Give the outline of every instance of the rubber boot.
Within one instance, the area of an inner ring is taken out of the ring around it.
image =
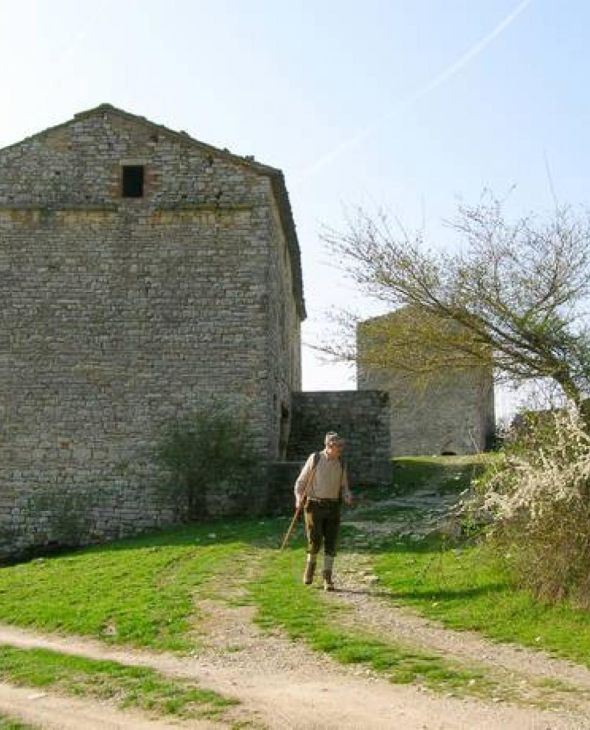
[[[304,573],[303,578],[303,583],[306,585],[311,585],[313,582],[316,566],[316,557],[308,554]]]
[[[325,591],[334,591],[335,587],[333,581],[332,573],[334,560],[333,556],[324,556],[323,583],[323,587]]]

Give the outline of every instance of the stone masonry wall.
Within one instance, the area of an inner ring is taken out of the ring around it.
[[[392,456],[415,455],[438,455],[443,453],[470,454],[484,451],[488,446],[494,430],[493,380],[491,370],[486,369],[440,374],[425,387],[418,387],[406,378],[392,373],[359,368],[358,379],[358,389],[370,389],[379,388],[389,393],[391,407],[390,418],[391,450]]]
[[[101,108],[0,152],[0,287],[3,299],[0,315],[0,554],[59,542],[72,544],[109,539],[174,522],[182,516],[183,508],[164,491],[150,456],[159,425],[192,410],[209,394],[228,396],[247,409],[261,455],[271,460],[277,458],[277,412],[287,384],[298,384],[298,363],[275,365],[275,353],[299,349],[299,324],[294,303],[279,305],[280,296],[294,296],[284,269],[280,286],[270,282],[279,267],[268,267],[273,256],[284,257],[285,242],[277,239],[275,201],[267,177],[254,168],[215,154],[128,116]],[[140,199],[121,198],[121,165],[145,165],[145,195]]]
[[[492,364],[442,368],[430,365],[432,358],[426,344],[421,351],[415,341],[422,333],[421,325],[434,326],[431,316],[412,306],[406,306],[387,314],[362,322],[357,329],[357,386],[359,390],[383,390],[390,396],[390,417],[391,451],[393,456],[415,455],[464,454],[478,453],[488,447],[493,436],[495,423],[493,377]],[[410,351],[415,363],[407,362],[408,367],[395,369],[388,365],[388,349],[397,336],[404,342],[410,337],[414,343]],[[438,319],[435,325],[444,328],[452,327],[455,335],[461,331],[456,323]],[[424,363],[431,371],[420,380],[417,374]]]
[[[293,394],[292,405],[293,419],[287,456],[289,460],[303,463],[310,453],[323,449],[323,439],[326,431],[335,430],[347,439],[345,457],[353,485],[389,482],[390,472],[389,398],[386,393],[377,391],[323,391],[319,392],[302,392]]]
[[[268,280],[271,303],[269,321],[269,341],[271,348],[268,359],[270,366],[269,374],[272,390],[272,402],[268,405],[274,418],[273,443],[272,450],[277,454],[279,459],[285,458],[291,422],[291,393],[301,390],[301,363],[300,318],[292,292],[293,272],[286,239],[282,229],[276,208],[273,208],[271,221],[274,240],[279,244],[270,248]]]

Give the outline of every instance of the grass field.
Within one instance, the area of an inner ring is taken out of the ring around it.
[[[182,651],[195,647],[189,632],[194,618],[193,594],[206,591],[206,580],[232,567],[249,541],[262,535],[257,523],[203,525],[161,533],[157,535],[79,551],[57,557],[39,559],[0,569],[0,621],[47,630],[89,635],[114,643],[129,643],[139,646]]]
[[[495,557],[482,548],[472,547],[462,550],[437,551],[436,547],[410,545],[398,546],[396,550],[378,556],[375,561],[375,570],[394,600],[411,606],[430,618],[440,621],[451,628],[475,630],[498,641],[513,642],[536,648],[541,648],[590,667],[590,614],[565,603],[558,605],[545,605],[535,600],[528,592],[514,588],[509,578]]]
[[[256,607],[258,624],[265,628],[277,628],[344,663],[361,663],[399,683],[419,680],[433,687],[479,687],[486,682],[475,667],[457,666],[443,657],[399,644],[393,639],[351,629],[340,612],[328,607],[322,591],[311,591],[299,584],[304,555],[301,528],[289,549],[281,553],[277,549],[287,518],[198,525],[2,568],[0,572],[0,622],[58,632],[92,636],[110,642],[183,652],[199,650],[201,631],[198,603],[201,599],[220,598],[219,585],[226,580],[241,584],[242,598]],[[370,561],[392,603],[405,605],[456,629],[473,629],[494,638],[543,648],[590,666],[590,615],[567,605],[542,606],[525,593],[514,589],[502,566],[479,547],[443,550],[439,541],[400,539],[396,532],[397,518],[417,522],[423,517],[419,507],[396,506],[395,499],[421,488],[451,496],[461,491],[481,466],[481,459],[441,458],[396,460],[393,486],[364,489],[358,508],[346,514],[356,525],[343,530],[341,552],[354,551]],[[2,667],[27,667],[32,681],[36,662],[43,677],[48,655],[15,653],[2,649]],[[362,526],[378,525],[381,531],[376,539],[364,536]],[[63,670],[54,663],[51,674],[59,676]],[[103,671],[94,665],[90,675]],[[382,532],[391,523],[392,532]]]
[[[306,641],[314,650],[326,653],[343,664],[362,664],[385,675],[394,683],[409,683],[417,681],[431,688],[453,690],[471,694],[480,694],[484,691],[500,694],[494,684],[476,667],[459,665],[437,653],[422,651],[391,638],[378,637],[366,630],[353,630],[340,620],[347,611],[345,606],[334,606],[333,602],[326,601],[323,593],[300,587],[300,572],[306,556],[302,548],[272,555],[266,562],[266,568],[256,583],[249,586],[258,612],[257,622],[264,628],[281,628],[293,639]]]
[[[9,717],[0,715],[0,730],[37,730],[32,725],[26,724],[20,722]]]
[[[116,700],[116,704],[122,708],[135,707],[146,710],[158,715],[169,715],[188,718],[220,718],[225,710],[237,703],[213,692],[199,688],[195,683],[167,678],[148,668],[127,666],[113,661],[100,661],[39,649],[26,650],[0,645],[0,680],[13,684],[46,689],[54,689],[71,695],[92,697],[101,700]]]

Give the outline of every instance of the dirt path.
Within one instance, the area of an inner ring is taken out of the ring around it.
[[[0,627],[0,643],[26,648],[43,647],[67,653],[155,668],[166,674],[194,679],[204,686],[240,699],[257,720],[254,725],[275,730],[330,730],[340,728],[347,730],[385,729],[414,730],[580,730],[590,727],[590,719],[562,711],[558,713],[478,700],[436,696],[412,686],[393,685],[370,675],[359,676],[277,636],[270,638],[270,644],[263,652],[252,649],[238,660],[239,651],[225,664],[220,651],[209,650],[203,657],[186,658],[125,648],[114,648],[88,639],[48,636],[11,627]],[[46,695],[43,703],[36,702],[34,716],[18,715],[52,729],[56,702],[74,717],[79,711],[85,714],[77,727],[92,730],[121,727],[131,730],[172,727],[163,723],[145,724],[147,720],[125,713],[125,723],[118,726],[116,717],[106,719],[116,724],[104,724],[106,718],[96,713],[96,704]],[[13,713],[25,705],[11,705],[10,690],[0,688],[0,708]],[[250,634],[249,621],[242,624],[245,639]],[[203,723],[183,723],[184,727],[204,728]],[[62,724],[63,729],[77,726]]]
[[[352,622],[382,634],[424,649],[482,664],[495,669],[542,679],[556,680],[574,685],[581,690],[590,691],[590,669],[566,660],[556,658],[542,651],[534,651],[515,645],[493,642],[474,632],[453,630],[415,614],[408,610],[381,596],[378,580],[370,572],[370,563],[365,556],[348,553],[340,559],[340,572],[339,591],[333,594],[333,600],[343,602],[355,609]],[[364,577],[359,583],[359,573]]]
[[[0,712],[9,716],[48,730],[120,730],[125,727],[135,730],[179,730],[178,725],[169,724],[162,721],[153,721],[139,714],[129,711],[124,712],[118,711],[108,704],[54,695],[29,689],[17,688],[0,682]],[[219,726],[204,722],[191,725],[196,730],[211,730]]]
[[[394,685],[361,665],[342,666],[326,656],[311,651],[301,642],[291,642],[279,631],[262,633],[253,621],[254,609],[233,599],[242,597],[245,584],[256,577],[260,557],[254,549],[232,577],[227,575],[207,593],[210,598],[198,602],[198,655],[182,656],[108,645],[87,638],[50,635],[0,625],[0,643],[25,648],[41,647],[70,654],[153,668],[169,676],[193,679],[202,686],[242,701],[225,724],[152,720],[136,713],[116,711],[111,705],[0,685],[0,711],[45,728],[64,730],[149,730],[153,729],[231,727],[234,720],[246,722],[242,727],[280,730],[590,730],[590,670],[539,652],[490,642],[473,633],[451,631],[384,600],[367,557],[344,552],[338,559],[339,590],[326,598],[351,607],[347,620],[391,641],[441,654],[466,666],[482,668],[515,702],[508,703],[488,694],[487,699],[436,694],[416,685]]]

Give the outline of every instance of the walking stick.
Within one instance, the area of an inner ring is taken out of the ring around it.
[[[285,547],[289,540],[293,532],[302,510],[301,504],[296,510],[291,522],[284,536],[280,549],[282,551]]]
[[[282,551],[288,542],[295,528],[296,524],[303,509],[307,495],[315,474],[316,468],[315,464],[311,472],[302,495],[291,522],[284,536],[280,549]]]

